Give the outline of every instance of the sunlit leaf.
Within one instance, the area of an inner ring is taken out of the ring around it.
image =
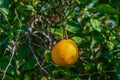
[[[8,14],[9,11],[8,11],[8,4],[9,4],[9,0],[0,0],[0,10],[2,10],[5,14]],[[1,12],[1,11],[0,11]]]
[[[48,11],[51,7],[50,5],[46,5],[44,4],[41,9],[40,11],[43,12],[43,13]]]
[[[97,19],[90,19],[90,21],[92,25],[93,28],[98,31],[101,32],[101,28],[100,23]]]
[[[62,27],[59,27],[55,26],[57,27],[52,27],[50,30],[52,31],[50,32],[56,35],[62,36],[63,35],[63,31]]]
[[[51,55],[50,51],[46,50],[44,54],[45,60],[47,63],[51,62]]]
[[[44,76],[42,76],[41,80],[49,80]]]
[[[75,37],[70,38],[73,40],[73,41],[79,45],[82,43],[82,38],[78,37],[75,36]]]

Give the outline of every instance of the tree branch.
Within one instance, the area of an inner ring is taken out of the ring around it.
[[[31,45],[32,44],[31,41],[31,37],[30,39],[32,32],[31,33],[32,29],[31,27],[28,28],[31,28],[28,33],[28,44],[30,48],[35,59],[37,63],[41,70],[45,72],[46,74],[52,78],[52,76],[43,68],[39,62],[39,61],[36,55],[35,54],[35,53]]]
[[[14,45],[12,49],[12,53],[11,51],[12,55],[11,56],[8,64],[3,72],[4,72],[2,79],[3,80],[5,79],[6,75],[6,73],[11,64],[13,58],[15,54],[16,46],[20,36],[19,34],[21,33],[18,33],[18,36],[15,42],[14,44],[13,42]]]

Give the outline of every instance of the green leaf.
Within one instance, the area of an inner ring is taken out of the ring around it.
[[[75,9],[76,8],[72,7],[70,8],[66,11],[65,16],[68,20],[69,19],[73,18],[73,17],[75,14]]]
[[[4,70],[9,62],[10,61],[6,58],[2,57],[1,59],[0,57],[0,69]]]
[[[44,54],[45,60],[48,64],[50,61],[52,61],[51,56],[51,55],[50,51],[46,50]]]
[[[107,4],[101,4],[99,5],[93,9],[90,9],[90,11],[95,12],[99,12],[103,14],[107,13],[108,14],[115,15],[120,14],[120,12],[111,6]]]
[[[70,80],[82,80],[78,77],[71,77]]]
[[[79,23],[72,21],[68,21],[70,22],[67,22],[66,28],[69,32],[80,35],[82,32],[80,24],[77,24]]]
[[[78,0],[80,1],[80,3],[84,4],[88,1],[86,0]]]
[[[2,10],[7,16],[8,12],[9,0],[0,0],[0,10]]]
[[[19,61],[21,61],[27,57],[29,53],[30,55],[31,51],[28,45],[21,45],[18,50],[18,52],[17,56]]]
[[[22,67],[22,71],[29,70],[35,67],[36,62],[35,58],[33,58],[31,59],[25,63]]]
[[[7,72],[12,75],[17,75],[16,66],[15,65],[11,65],[8,70]]]
[[[44,4],[41,9],[40,11],[43,13],[49,11],[47,10],[51,9],[51,7],[48,3],[47,5],[45,4]]]
[[[97,65],[97,69],[99,72],[103,71],[103,66],[104,68],[103,63],[104,62],[99,62]]]
[[[35,9],[30,5],[21,5],[17,7],[17,10],[21,13],[23,13],[28,12],[26,13],[30,12],[34,13],[35,11]]]
[[[0,51],[1,49],[0,54],[1,55],[2,55],[6,49],[8,45],[9,39],[7,36],[0,44],[1,48]]]
[[[92,80],[92,76],[90,75],[89,74],[88,80]]]
[[[88,33],[88,36],[93,37],[95,40],[96,41],[99,43],[102,43],[104,41],[104,37],[103,36],[100,32],[96,31],[91,31],[93,32]]]
[[[112,50],[113,50],[115,45],[111,42],[109,41],[107,41],[106,44],[106,48],[111,51]]]
[[[9,59],[4,57],[0,58],[0,70],[5,70],[5,69],[9,62]],[[15,65],[11,64],[12,65],[8,68],[7,72],[12,75],[17,75],[17,74],[16,70]]]
[[[51,27],[50,29],[52,34],[53,34],[61,36],[63,35],[63,31],[62,27],[60,27],[54,26],[56,27]]]
[[[101,32],[100,22],[96,19],[90,19],[90,21],[92,25],[93,28],[98,31]]]
[[[41,80],[49,80],[44,76],[42,76]]]
[[[93,3],[95,3],[99,2],[99,0],[92,0]]]
[[[73,40],[73,41],[79,45],[82,43],[82,38],[78,37],[75,36],[75,37],[70,38]]]
[[[116,72],[118,77],[120,78],[120,63],[119,61],[117,68],[117,72]]]
[[[15,80],[13,77],[6,74],[5,80]],[[0,80],[3,76],[3,73],[0,73]]]
[[[6,48],[8,44],[9,40],[9,38],[7,37],[3,40],[2,44],[4,48]]]

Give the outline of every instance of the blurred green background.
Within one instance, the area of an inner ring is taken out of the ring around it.
[[[120,23],[120,0],[0,0],[0,79],[3,80],[120,80]],[[73,40],[78,45],[79,51],[79,58],[77,62],[73,65],[66,67],[61,67],[54,64],[51,58],[51,52],[52,48],[57,42],[66,37],[64,32],[67,31],[68,38]]]

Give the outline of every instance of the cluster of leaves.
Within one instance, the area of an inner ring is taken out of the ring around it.
[[[119,80],[120,78],[120,21],[120,5],[119,0],[0,0],[0,79],[5,80],[43,80],[58,80],[56,79],[63,80]],[[79,59],[74,65],[67,67],[61,67],[54,64],[51,59],[51,51],[53,46],[60,40],[67,37],[71,39],[77,43],[79,50]]]

